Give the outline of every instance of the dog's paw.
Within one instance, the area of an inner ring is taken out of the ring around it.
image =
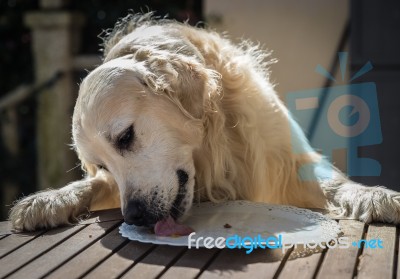
[[[13,229],[17,231],[32,231],[40,229],[50,228],[69,223],[67,212],[63,212],[63,206],[57,198],[56,191],[51,191],[42,192],[29,196],[25,197],[15,203],[10,212],[9,218],[11,222]]]
[[[368,187],[355,184],[349,183],[340,188],[335,197],[335,203],[331,206],[331,211],[338,216],[354,218],[367,223],[374,222],[372,221],[389,223],[400,224],[400,193],[381,187]]]

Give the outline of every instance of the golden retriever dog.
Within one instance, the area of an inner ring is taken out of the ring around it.
[[[128,16],[117,24],[112,32],[107,34],[104,41],[104,62],[83,80],[74,111],[72,129],[74,146],[87,176],[60,189],[40,192],[17,201],[11,210],[10,217],[14,229],[30,231],[42,228],[50,228],[74,222],[89,209],[120,207],[126,223],[149,226],[171,217],[175,220],[183,220],[194,202],[205,201],[247,200],[309,208],[324,208],[339,216],[346,216],[367,222],[376,221],[400,223],[400,194],[382,187],[367,187],[353,182],[331,165],[331,175],[322,176],[318,168],[323,159],[317,152],[306,152],[311,149],[305,137],[274,90],[268,76],[268,56],[256,46],[246,42],[238,46],[214,32],[165,19],[158,20],[148,13]],[[306,164],[313,167],[304,168],[305,173],[298,170]]]

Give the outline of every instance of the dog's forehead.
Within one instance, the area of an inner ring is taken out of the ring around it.
[[[100,66],[91,72],[83,81],[80,87],[79,94],[76,106],[76,109],[83,111],[87,110],[92,111],[95,109],[100,107],[103,102],[107,101],[111,101],[122,97],[126,99],[132,97],[136,98],[142,96],[145,92],[140,81],[141,76],[143,72],[139,63],[135,63],[132,59],[124,58],[120,58],[108,62]]]
[[[128,56],[115,59],[101,65],[91,72],[83,81],[80,87],[79,95],[79,99],[85,103],[90,103],[90,98],[94,99],[100,96],[97,96],[102,93],[105,94],[112,91],[115,87],[121,86],[121,83],[131,83],[131,86],[136,84],[140,81],[139,79],[143,74],[144,69],[141,63],[136,62]]]
[[[132,117],[140,108],[144,98],[146,97],[146,92],[139,79],[140,71],[140,65],[128,58],[122,58],[105,63],[93,71],[85,78],[80,87],[79,96],[76,103],[73,117],[74,129],[85,130],[85,133],[101,133],[104,131],[117,130],[124,126],[128,125]]]

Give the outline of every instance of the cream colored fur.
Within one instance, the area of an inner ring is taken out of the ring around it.
[[[299,176],[299,167],[307,163],[318,162],[322,159],[317,153],[295,154],[292,147],[294,143],[307,149],[308,143],[303,134],[293,135],[290,126],[292,121],[287,110],[276,94],[268,78],[266,54],[250,43],[236,46],[216,33],[167,20],[153,20],[150,14],[128,16],[106,37],[104,47],[104,64],[90,74],[82,83],[73,118],[73,131],[74,143],[87,175],[85,179],[74,182],[61,189],[42,192],[26,197],[17,202],[11,211],[10,219],[16,230],[33,230],[44,227],[48,228],[72,222],[90,208],[124,207],[128,200],[137,194],[149,191],[157,185],[162,189],[160,194],[167,208],[178,191],[173,169],[184,167],[189,173],[187,204],[183,212],[185,216],[193,201],[208,200],[215,202],[239,199],[314,208],[328,208],[337,215],[352,217],[366,222],[377,221],[400,223],[400,198],[398,193],[381,187],[367,187],[354,183],[333,167],[334,174],[332,179],[323,179],[311,171],[307,176],[315,178],[304,182]],[[131,119],[134,123],[138,140],[130,154],[118,154],[104,136],[126,126]],[[108,171],[98,168],[107,164]]]

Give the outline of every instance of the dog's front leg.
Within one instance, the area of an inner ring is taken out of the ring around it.
[[[99,174],[94,177],[76,181],[60,189],[43,191],[23,198],[16,202],[11,210],[9,218],[14,229],[18,231],[31,231],[44,228],[51,228],[62,225],[70,224],[77,221],[79,216],[88,211],[92,203],[96,203],[98,207],[105,203],[110,207],[117,207],[119,200],[118,190],[115,184],[104,175]]]
[[[347,217],[354,218],[367,223],[374,222],[372,221],[400,224],[400,193],[380,186],[371,187],[359,184],[350,180],[344,175],[338,171],[336,171],[333,179],[321,182],[321,186],[329,202],[329,210],[338,217]]]

